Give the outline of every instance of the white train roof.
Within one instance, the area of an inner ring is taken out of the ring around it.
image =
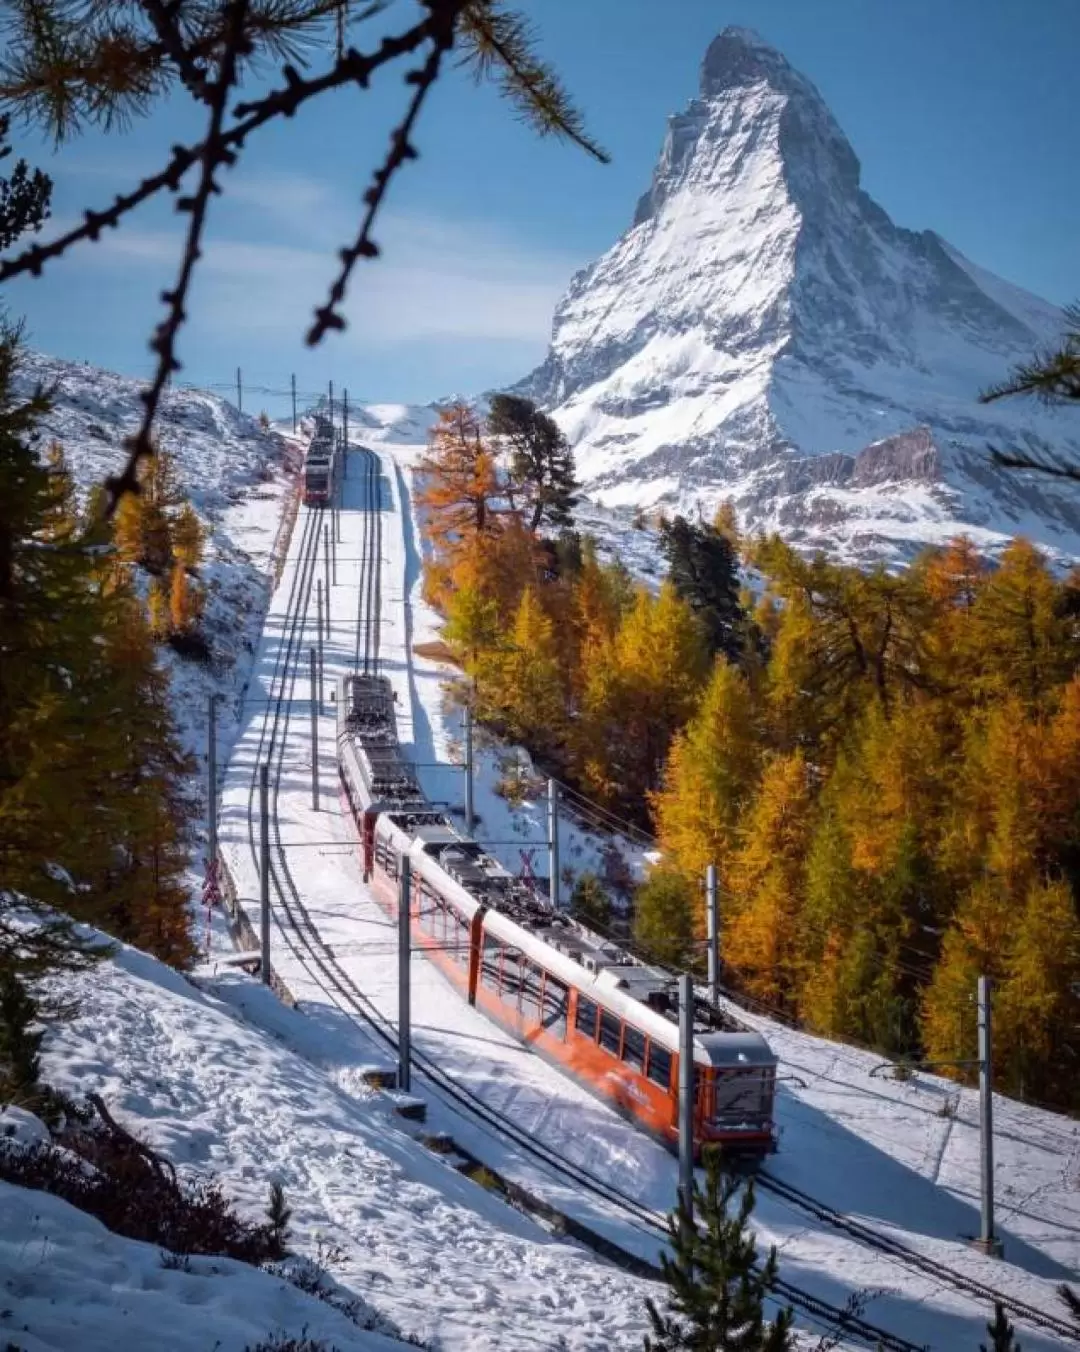
[[[338,714],[339,745],[344,773],[367,798],[366,806],[380,809],[376,836],[410,859],[413,874],[453,904],[467,922],[484,906],[484,932],[514,948],[672,1052],[678,1051],[677,984],[672,974],[645,964],[565,915],[555,913],[548,904],[475,841],[460,834],[449,819],[427,802],[398,747],[392,688],[386,677],[356,674],[340,678]],[[694,1061],[701,1065],[773,1067],[777,1059],[763,1036],[716,1011],[711,1026],[703,1022],[694,1029]]]

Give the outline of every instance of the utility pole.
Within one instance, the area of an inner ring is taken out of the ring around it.
[[[312,645],[309,649],[309,658],[311,701],[312,783],[312,809],[319,812],[318,749],[318,688],[316,664],[316,650]]]
[[[296,376],[292,373],[291,378],[292,418],[292,429],[294,435],[297,430],[297,407],[296,384]]]
[[[218,847],[216,787],[217,764],[216,741],[216,703],[218,698],[217,694],[210,694],[208,704],[208,843],[209,863],[211,870],[216,867]]]
[[[549,778],[548,784],[549,848],[549,898],[552,909],[556,911],[559,909],[559,852],[558,829],[558,789],[555,779]]]
[[[403,855],[401,861],[398,926],[399,948],[399,990],[398,1043],[399,1059],[398,1088],[404,1091],[410,1090],[411,1054],[410,964],[411,954],[410,920],[411,906],[411,866],[409,856]]]
[[[241,368],[238,366],[236,373],[237,395],[237,404],[238,412],[242,412],[242,383]]]
[[[269,765],[264,762],[260,767],[260,936],[261,940],[260,959],[260,972],[262,983],[269,984],[270,978],[270,889],[269,866],[270,855],[269,836]]]
[[[348,441],[348,392],[346,387],[343,391],[343,439],[347,447]]]
[[[330,635],[330,608],[331,586],[330,541],[329,525],[324,521],[323,530],[325,592],[327,601],[326,620],[326,635],[328,642]]]
[[[1001,1256],[1002,1247],[994,1232],[994,1181],[992,1099],[992,1034],[991,1025],[990,978],[981,975],[978,979],[978,1040],[980,1103],[981,1229],[978,1248],[989,1255]]]
[[[337,509],[332,507],[331,514],[330,532],[331,554],[332,578],[335,587],[337,584],[337,560],[336,555],[337,533],[336,527],[337,521]]]
[[[472,837],[474,829],[474,779],[472,707],[471,700],[465,704],[464,715],[465,788],[465,823],[466,835]]]
[[[693,1216],[694,1157],[693,1144],[694,1102],[693,1039],[693,1018],[694,1004],[692,976],[684,972],[679,979],[679,1081],[678,1116],[679,1174],[678,1195],[688,1217]]]
[[[329,418],[332,426],[334,419],[334,405],[333,382],[331,379],[329,382]]]
[[[720,972],[719,955],[719,925],[717,871],[715,864],[710,863],[706,868],[707,932],[707,942],[708,980],[710,1001],[714,1007],[718,1004]]]
[[[318,578],[317,583],[317,635],[319,688],[318,695],[318,706],[321,712],[323,689],[324,664],[323,659],[323,610],[322,581]]]

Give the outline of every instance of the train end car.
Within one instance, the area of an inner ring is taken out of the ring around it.
[[[314,431],[305,458],[304,471],[303,502],[309,506],[325,506],[332,502],[335,493],[341,454],[335,429],[330,420],[321,414],[316,414]]]

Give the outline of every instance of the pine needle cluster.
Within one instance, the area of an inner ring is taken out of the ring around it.
[[[1056,406],[1080,401],[1080,304],[1073,304],[1065,309],[1065,331],[1060,345],[1037,352],[1031,361],[1018,366],[1007,381],[984,392],[980,399],[984,403],[1019,395],[1035,397],[1047,405]],[[1034,470],[1054,477],[1072,480],[1080,479],[1080,467],[1054,455],[1012,451],[1007,452],[995,450],[993,454],[995,462],[1005,468]]]
[[[791,1308],[782,1308],[771,1321],[766,1316],[766,1305],[778,1279],[776,1247],[759,1263],[756,1240],[749,1224],[754,1206],[754,1185],[724,1168],[717,1152],[707,1155],[704,1186],[695,1185],[692,1208],[682,1203],[669,1222],[670,1254],[661,1255],[662,1274],[668,1287],[668,1306],[662,1312],[650,1298],[646,1305],[651,1331],[644,1341],[645,1352],[787,1352],[795,1346]]]

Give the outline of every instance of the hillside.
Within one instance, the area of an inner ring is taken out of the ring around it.
[[[264,432],[256,421],[219,396],[196,390],[172,389],[164,396],[157,429],[160,442],[173,457],[178,485],[196,509],[207,537],[200,579],[208,597],[203,623],[212,658],[208,665],[178,658],[167,646],[160,651],[171,678],[173,711],[186,746],[202,761],[206,756],[208,696],[220,695],[218,714],[222,757],[231,741],[271,590],[272,575],[290,518],[286,508],[295,484],[296,450],[282,434]],[[41,445],[55,439],[63,445],[80,493],[85,493],[124,464],[123,440],[137,429],[141,417],[140,382],[91,366],[27,351],[15,387],[25,395],[38,383],[52,392],[53,410],[40,424]],[[192,790],[203,796],[202,779]]]
[[[933,232],[902,229],[861,189],[859,160],[815,87],[755,34],[731,27],[714,40],[703,61],[699,93],[670,122],[655,173],[626,233],[594,264],[576,275],[556,311],[548,358],[519,388],[553,411],[574,446],[585,491],[609,504],[665,505],[685,511],[733,498],[746,525],[778,530],[803,549],[822,547],[852,560],[906,559],[921,545],[967,530],[987,550],[1020,533],[1069,557],[1080,554],[1080,495],[1030,477],[993,469],[986,448],[1018,445],[1080,456],[1080,430],[1066,414],[1015,402],[983,407],[976,396],[1062,328],[1059,310],[975,266]]]

